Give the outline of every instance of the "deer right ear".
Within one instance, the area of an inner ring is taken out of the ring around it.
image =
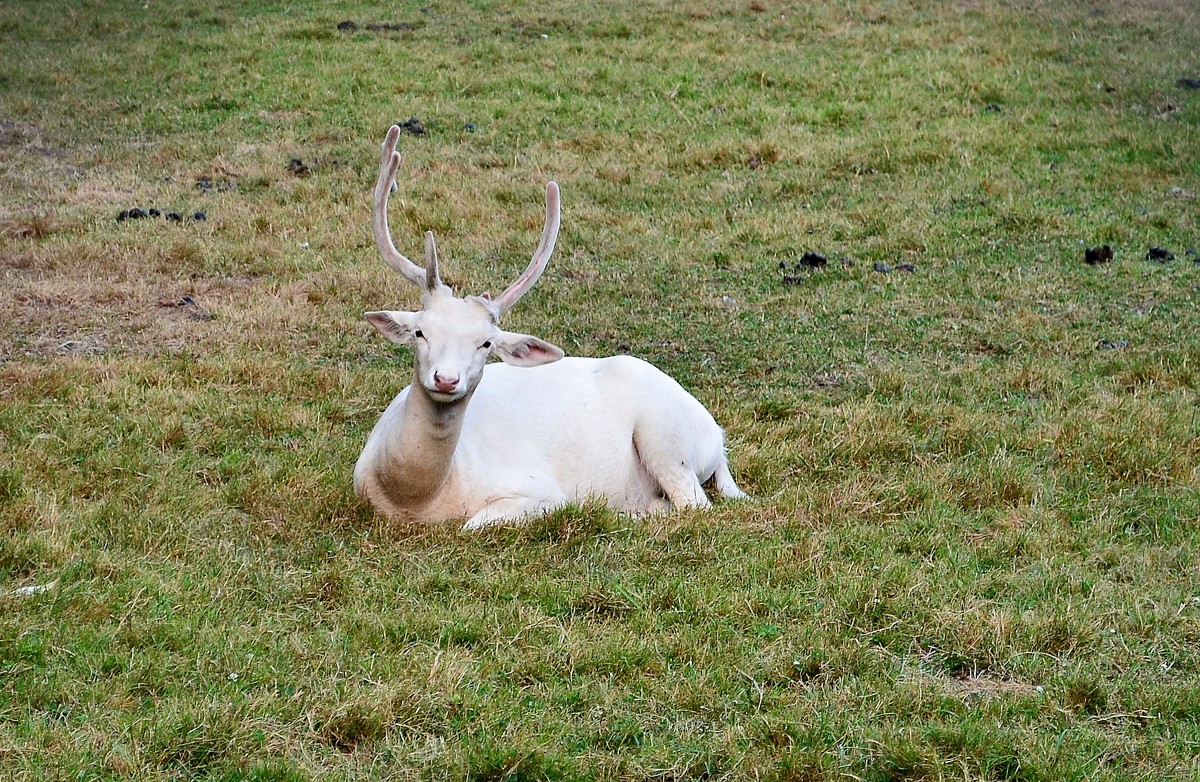
[[[364,317],[383,335],[393,342],[403,345],[409,345],[414,342],[416,329],[415,320],[415,313],[399,311],[373,311],[364,313]]]

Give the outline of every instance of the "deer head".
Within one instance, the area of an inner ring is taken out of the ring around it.
[[[424,269],[397,251],[391,237],[387,217],[388,198],[402,158],[395,148],[401,128],[392,125],[383,141],[381,170],[374,190],[372,226],[376,243],[386,264],[420,289],[421,311],[377,311],[364,313],[367,320],[389,340],[413,348],[415,368],[414,391],[418,386],[435,401],[448,404],[468,399],[479,382],[488,359],[493,355],[510,364],[528,367],[557,361],[564,356],[562,349],[533,336],[506,331],[499,327],[499,319],[535,284],[546,267],[554,249],[560,222],[559,188],[554,181],[546,186],[546,218],[541,240],[526,270],[502,293],[493,300],[484,295],[460,298],[440,280],[437,250],[432,231],[425,234],[425,260]]]

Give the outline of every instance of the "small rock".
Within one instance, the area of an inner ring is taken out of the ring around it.
[[[1151,247],[1146,254],[1146,260],[1163,263],[1173,261],[1176,257],[1169,251],[1160,247]]]
[[[1003,110],[1000,104],[995,102],[991,102],[986,104],[984,108],[985,112],[999,113]]]
[[[1187,89],[1200,90],[1200,78],[1188,78],[1181,78],[1176,82],[1177,86]]]
[[[201,321],[210,321],[215,319],[214,315],[198,303],[191,294],[186,294],[177,299],[165,299],[158,302],[158,307],[169,308],[176,308],[183,312],[191,319]]]
[[[1128,347],[1128,340],[1100,340],[1095,347],[1100,350],[1111,350],[1116,351],[1123,350]]]
[[[1169,101],[1159,107],[1154,115],[1154,118],[1160,120],[1166,119],[1180,111],[1180,107]]]
[[[1200,264],[1200,252],[1195,248],[1188,248],[1186,252],[1187,257],[1191,258],[1194,263]]]
[[[423,136],[427,134],[427,131],[423,124],[415,117],[411,117],[398,125],[402,130],[410,135],[417,136]]]
[[[1114,256],[1112,248],[1108,245],[1104,245],[1085,249],[1085,263],[1092,265],[1096,265],[1111,262]]]
[[[804,279],[800,274],[789,274],[789,264],[783,261],[779,261],[777,267],[778,271],[780,272],[782,281],[784,285],[798,285],[803,283]],[[795,271],[799,272],[801,268],[800,264],[795,264]]]
[[[826,258],[818,253],[810,252],[806,252],[801,258],[796,267],[800,268],[815,269],[827,267],[828,263]]]
[[[158,218],[162,216],[161,211],[155,208],[150,208],[147,213],[148,217],[154,218]]]
[[[885,263],[881,262],[875,262],[873,266],[874,271],[882,273],[890,273],[893,269]]]
[[[166,219],[170,222],[182,222],[182,215],[176,212],[171,212],[166,215]]]
[[[208,219],[206,213],[202,211],[196,211],[192,216],[193,221],[205,221]]]
[[[895,267],[897,271],[908,272],[912,273],[916,271],[915,265],[911,263],[906,262],[899,264]]]
[[[204,193],[209,193],[213,192],[222,193],[236,189],[236,183],[230,180],[226,180],[221,182],[215,182],[207,177],[201,177],[196,179],[195,188]]]
[[[130,215],[130,210],[123,210],[116,216],[116,221],[120,222],[129,219]]]
[[[310,173],[310,169],[300,158],[292,157],[285,168],[286,171],[297,177],[307,177]]]
[[[355,32],[358,28],[358,24],[351,20],[343,20],[337,24],[336,29],[341,32]]]
[[[32,596],[54,590],[58,584],[58,579],[46,584],[32,585],[20,587],[12,591],[12,595],[20,597]]]
[[[135,208],[128,211],[128,219],[141,219],[145,218],[149,215],[146,210],[139,208]]]
[[[463,131],[470,133],[474,133],[476,130],[476,124],[473,122],[466,122],[463,126]]]

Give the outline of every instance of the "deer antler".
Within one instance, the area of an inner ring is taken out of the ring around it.
[[[380,173],[374,189],[372,229],[377,246],[385,263],[421,289],[424,296],[446,288],[439,275],[437,252],[432,232],[427,232],[425,242],[425,269],[420,267],[397,250],[392,240],[388,224],[387,211],[389,195],[401,162],[401,157],[396,147],[400,133],[400,127],[394,124],[389,129],[381,146],[382,156]],[[527,268],[492,304],[498,314],[502,314],[513,306],[537,281],[545,269],[553,252],[560,226],[560,199],[558,185],[552,181],[546,186],[546,220],[541,240]]]
[[[560,202],[559,189],[556,182],[550,181],[546,187],[546,216],[544,230],[539,244],[526,270],[502,293],[493,302],[494,307],[500,315],[508,310],[535,284],[545,269],[554,249],[560,225]]]
[[[400,165],[401,155],[395,149],[400,133],[400,128],[394,124],[388,131],[381,146],[382,154],[381,170],[374,189],[372,229],[376,243],[385,263],[421,289],[423,293],[429,293],[442,284],[437,275],[436,250],[433,255],[432,276],[397,250],[393,243],[388,225],[387,210],[389,193]]]

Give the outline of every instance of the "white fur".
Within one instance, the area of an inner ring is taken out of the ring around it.
[[[402,423],[412,387],[406,388],[393,400],[372,432],[355,468],[355,488],[384,514],[414,521],[466,518],[468,530],[544,512],[566,503],[599,497],[614,509],[638,515],[667,508],[669,503],[679,506],[709,506],[701,484],[715,478],[716,488],[728,497],[745,497],[728,472],[722,431],[707,410],[673,379],[639,358],[619,356],[604,359],[572,358],[534,368],[489,364],[463,415],[462,428],[441,489],[411,505],[392,498],[381,475],[389,472],[388,441]]]
[[[384,260],[422,291],[422,311],[376,311],[365,316],[385,337],[414,350],[414,381],[392,401],[373,430],[355,467],[354,489],[383,514],[416,522],[465,519],[464,529],[474,529],[542,513],[566,503],[598,498],[614,509],[633,514],[710,504],[702,485],[709,480],[726,497],[745,498],[728,470],[722,431],[705,407],[666,374],[640,359],[624,356],[600,359],[564,358],[561,349],[535,337],[500,330],[498,318],[532,287],[545,268],[555,244],[559,222],[559,192],[554,182],[547,185],[547,214],[542,239],[526,271],[494,301],[481,297],[458,298],[441,282],[433,234],[426,234],[424,270],[400,254],[392,244],[386,218],[387,197],[400,161],[394,147],[400,130],[393,126],[383,144],[383,163],[375,191],[373,231]],[[506,363],[486,365],[492,355]]]

